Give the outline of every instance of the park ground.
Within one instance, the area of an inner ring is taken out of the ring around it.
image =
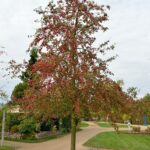
[[[70,135],[66,135],[66,136],[52,140],[40,143],[26,143],[14,142],[6,141],[6,145],[8,145],[15,148],[17,150],[50,150],[48,149],[55,150],[69,150],[70,148]],[[114,129],[112,128],[103,128],[99,126],[95,123],[93,122],[89,122],[89,126],[85,128],[81,131],[77,133],[77,150],[94,150],[93,148],[87,147],[82,145],[87,142],[87,140],[91,139],[92,138],[99,133],[103,133],[102,134],[106,132],[111,131]],[[106,150],[101,148],[100,150]],[[124,128],[120,129],[123,130],[124,130]],[[88,143],[87,146],[89,146]],[[142,128],[144,128],[143,126]]]
[[[70,135],[66,135],[66,136],[53,140],[48,141],[40,143],[27,143],[13,142],[9,142],[11,141],[6,142],[6,145],[9,145],[16,148],[18,150],[50,150],[48,149],[55,150],[69,150],[70,148]],[[110,130],[111,129],[103,129],[101,128],[96,124],[92,122],[89,122],[89,126],[87,127],[81,131],[77,133],[77,150],[87,150],[88,148],[82,145],[86,142],[86,141],[94,136],[99,133],[102,132]]]

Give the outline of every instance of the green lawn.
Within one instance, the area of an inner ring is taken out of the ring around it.
[[[15,150],[15,149],[10,147],[4,146],[2,147],[0,147],[0,150]]]
[[[115,150],[150,150],[150,135],[132,134],[122,133],[118,134],[115,132],[105,132],[97,135],[91,139],[87,141],[84,145],[89,147],[102,148],[110,149]]]
[[[109,123],[107,122],[98,122],[98,124],[100,127],[107,128],[111,128],[113,126]],[[127,125],[125,124],[118,124],[119,128],[127,128]]]
[[[89,126],[89,124],[83,121],[79,123],[79,128],[84,128]]]

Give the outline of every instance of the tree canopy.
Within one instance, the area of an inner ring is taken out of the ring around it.
[[[95,46],[95,33],[99,31],[103,32],[107,31],[108,28],[104,26],[104,22],[108,20],[107,12],[110,8],[109,6],[97,5],[94,1],[86,0],[59,0],[55,3],[50,1],[45,9],[40,8],[36,10],[41,16],[41,26],[37,30],[35,34],[34,39],[31,44],[29,50],[32,50],[35,46],[40,57],[35,62],[30,64],[30,70],[32,77],[27,82],[29,87],[22,99],[25,108],[38,114],[42,112],[50,116],[71,116],[71,150],[75,150],[75,143],[77,120],[80,116],[83,109],[95,111],[97,112],[101,110],[115,114],[116,114],[120,107],[117,106],[123,103],[119,100],[123,95],[118,85],[111,81],[108,77],[111,73],[108,68],[108,63],[112,61],[115,57],[111,57],[107,59],[103,59],[103,56],[110,50],[114,49],[114,45],[109,45],[109,41],[100,43],[99,46]],[[28,64],[27,66],[26,65],[28,71]]]

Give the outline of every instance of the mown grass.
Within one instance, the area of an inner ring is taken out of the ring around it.
[[[89,126],[89,124],[83,121],[79,123],[79,128],[85,128]]]
[[[5,146],[2,146],[1,148],[0,146],[0,150],[16,150],[14,148]]]
[[[108,122],[98,122],[98,124],[100,127],[107,128],[111,128],[113,126]],[[127,128],[127,125],[125,124],[118,124],[118,127],[121,128]]]
[[[114,150],[150,150],[150,135],[133,134],[121,133],[117,134],[116,132],[105,132],[97,135],[91,139],[87,141],[84,145],[90,147],[100,148],[104,148]]]

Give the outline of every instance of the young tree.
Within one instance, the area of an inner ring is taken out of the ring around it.
[[[108,46],[109,42],[102,43],[99,47],[94,46],[95,39],[94,34],[100,30],[104,32],[108,29],[102,24],[109,19],[106,11],[111,7],[102,5],[98,5],[94,2],[89,0],[58,0],[56,3],[50,2],[44,10],[40,8],[36,10],[42,16],[41,21],[41,27],[37,31],[34,39],[29,48],[38,47],[39,57],[38,61],[33,64],[31,68],[34,75],[34,77],[28,81],[29,85],[29,89],[26,93],[26,95],[23,99],[24,105],[28,110],[32,110],[37,114],[42,112],[48,115],[55,116],[71,116],[71,150],[75,150],[76,136],[76,126],[82,109],[88,109],[95,111],[101,109],[106,109],[107,103],[110,99],[106,99],[110,85],[107,76],[110,72],[107,68],[108,63],[115,58],[113,57],[104,60],[97,55],[105,54],[107,50],[111,50],[115,46]],[[114,106],[115,104],[115,98],[114,100]]]

